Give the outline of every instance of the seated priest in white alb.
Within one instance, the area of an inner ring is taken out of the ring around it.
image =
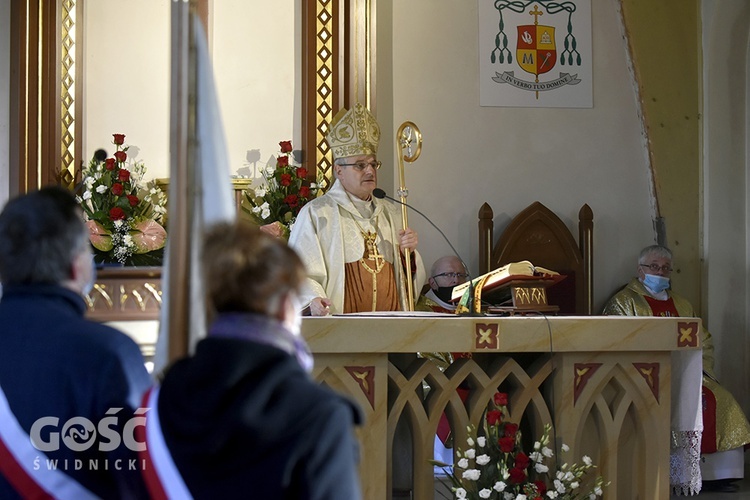
[[[327,193],[305,205],[300,212],[290,234],[289,244],[302,257],[307,270],[308,278],[301,298],[313,316],[374,311],[396,311],[408,309],[405,250],[411,250],[412,289],[418,292],[426,277],[420,256],[415,250],[418,243],[418,234],[410,228],[402,228],[400,207],[388,200],[373,198],[372,193],[377,186],[377,174],[381,164],[376,157],[381,130],[373,116],[362,104],[358,103],[348,111],[343,109],[334,117],[327,139],[334,158],[333,170],[336,180]]]
[[[733,395],[720,385],[714,372],[714,353],[712,335],[703,327],[702,347],[703,371],[702,385],[703,411],[703,425],[700,466],[703,483],[702,490],[708,490],[729,492],[738,490],[732,481],[744,477],[744,446],[750,443],[750,424]],[[643,249],[639,256],[637,274],[626,286],[612,297],[605,306],[603,313],[607,315],[695,317],[694,309],[688,301],[670,289],[670,276],[673,268],[671,250],[659,245],[653,245]]]
[[[416,310],[446,313],[454,313],[456,308],[455,304],[451,302],[452,293],[455,286],[466,282],[469,276],[461,260],[456,255],[447,255],[439,258],[433,263],[428,281],[429,288],[419,299],[415,307]]]

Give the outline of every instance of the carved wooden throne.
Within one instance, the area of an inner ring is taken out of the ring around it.
[[[552,212],[537,200],[521,212],[512,220],[493,247],[493,211],[488,203],[484,203],[479,211],[479,275],[508,263],[527,260],[536,265],[551,269],[568,277],[547,291],[549,303],[560,306],[560,314],[591,315],[593,308],[593,212],[586,203],[579,210],[579,237],[577,243],[565,224]]]

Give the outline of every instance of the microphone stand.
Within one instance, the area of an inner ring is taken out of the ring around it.
[[[475,311],[475,286],[469,269],[465,262],[442,230],[436,225],[421,211],[406,203],[389,196],[380,188],[375,188],[372,193],[375,198],[382,199],[384,198],[404,206],[412,210],[421,216],[434,228],[439,232],[451,249],[461,262],[469,277],[469,299],[467,303],[469,313],[459,313],[459,315],[476,317],[481,316],[485,316],[485,314]]]

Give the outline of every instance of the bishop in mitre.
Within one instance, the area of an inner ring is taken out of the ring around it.
[[[381,164],[376,155],[380,137],[380,128],[374,117],[360,102],[349,110],[342,109],[334,118],[326,138],[334,156],[333,170],[336,180],[327,193],[305,205],[300,212],[290,234],[289,245],[297,251],[306,266],[308,277],[302,300],[309,306],[311,315],[319,315],[375,311],[395,311],[408,309],[408,304],[404,250],[412,250],[412,289],[418,292],[425,280],[425,273],[421,258],[416,251],[418,236],[414,230],[401,227],[400,207],[385,199],[376,199],[371,194],[377,186],[377,174]]]

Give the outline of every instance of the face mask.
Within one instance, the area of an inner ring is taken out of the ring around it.
[[[445,302],[450,302],[452,297],[452,293],[454,286],[450,286],[448,287],[438,287],[437,289],[433,289],[433,291],[438,298]]]
[[[649,274],[645,274],[645,279],[644,277],[643,284],[648,288],[656,293],[660,293],[668,288],[670,284],[670,279],[666,277],[655,275]]]

